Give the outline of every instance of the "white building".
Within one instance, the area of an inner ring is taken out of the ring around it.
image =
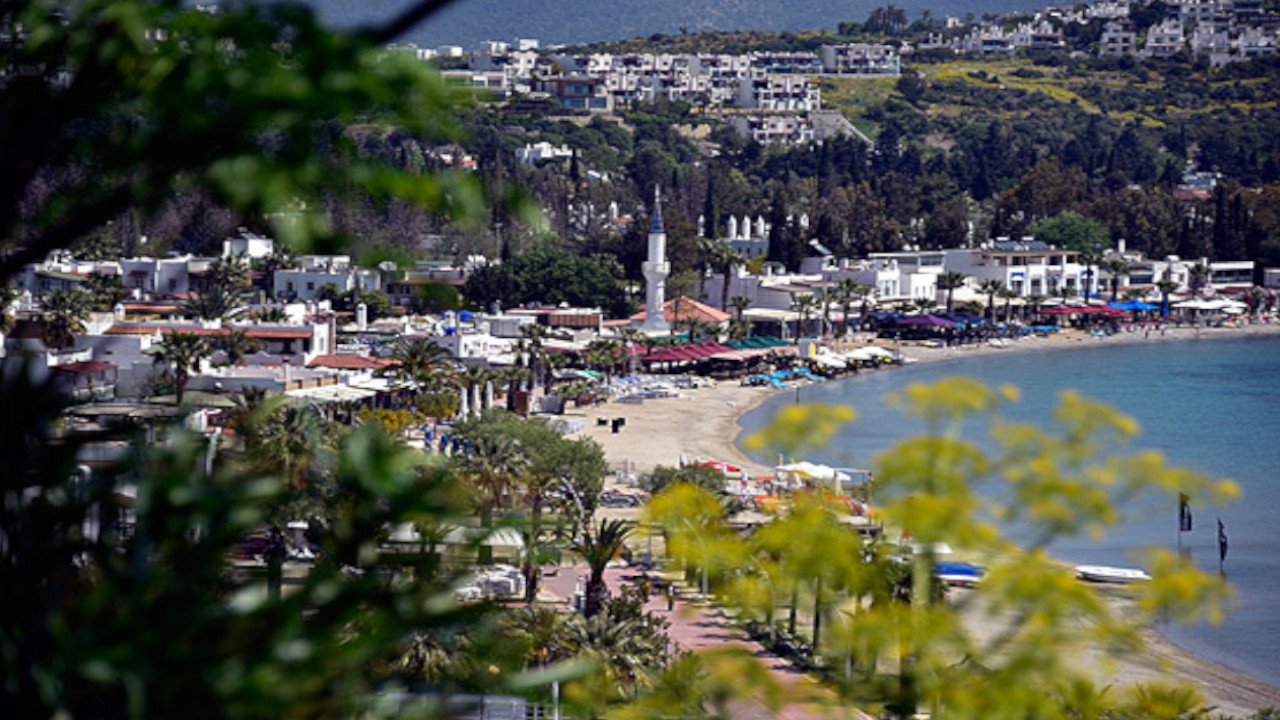
[[[1153,26],[1148,30],[1144,50],[1145,55],[1151,57],[1169,57],[1184,49],[1186,45],[1184,34],[1184,27],[1181,21],[1175,18],[1171,18],[1161,23]]]
[[[1077,292],[1083,292],[1085,268],[1076,261],[1077,252],[1053,247],[1043,242],[1027,239],[1016,241],[1002,239],[985,243],[980,248],[945,250],[945,264],[947,271],[958,272],[974,279],[976,285],[988,280],[997,280],[1021,296],[1052,296],[1064,288]],[[1097,270],[1095,266],[1093,288],[1097,287]]]
[[[120,259],[122,283],[126,289],[137,289],[141,295],[164,295],[191,292],[191,273],[206,271],[211,260],[187,255],[165,258],[136,257]]]
[[[224,239],[222,257],[245,257],[251,259],[259,259],[269,257],[274,251],[274,241],[269,238],[265,238],[245,229],[241,228],[237,237]]]
[[[273,295],[277,298],[306,301],[317,299],[320,290],[327,285],[333,285],[340,294],[355,289],[362,292],[373,292],[382,290],[381,275],[378,271],[365,268],[351,267],[349,256],[301,256],[301,269],[277,270],[274,275]]]
[[[814,140],[814,129],[810,119],[801,115],[779,114],[745,114],[726,116],[730,125],[741,135],[763,144],[800,144]]]
[[[551,160],[572,158],[573,150],[567,146],[554,146],[545,141],[535,143],[528,144],[523,148],[517,149],[515,153],[518,160],[521,164],[530,165]]]
[[[771,74],[757,77],[743,78],[739,82],[737,106],[750,109],[804,111],[816,110],[821,108],[821,97],[819,88],[811,78],[793,75]]]
[[[1137,35],[1132,22],[1125,20],[1116,20],[1105,23],[1099,42],[1099,54],[1104,55],[1128,55],[1137,53]]]
[[[824,72],[845,74],[868,75],[899,76],[901,71],[899,54],[896,48],[886,45],[855,43],[821,46],[822,68]]]

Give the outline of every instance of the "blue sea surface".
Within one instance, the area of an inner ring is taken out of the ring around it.
[[[1143,547],[1184,548],[1201,569],[1218,571],[1216,519],[1224,521],[1231,545],[1224,572],[1237,592],[1226,620],[1219,625],[1161,625],[1158,629],[1173,642],[1194,653],[1280,687],[1280,511],[1280,337],[1126,344],[1099,342],[1057,352],[994,354],[869,373],[802,389],[802,401],[850,404],[859,411],[859,420],[846,428],[825,451],[807,458],[844,467],[871,467],[876,455],[924,429],[919,422],[886,405],[885,397],[915,382],[928,383],[957,374],[992,384],[1011,383],[1022,390],[1022,399],[1004,414],[1010,419],[1047,424],[1060,390],[1071,389],[1120,409],[1140,422],[1143,433],[1133,447],[1162,450],[1171,462],[1237,481],[1242,489],[1243,499],[1219,508],[1192,499],[1193,531],[1178,535],[1176,499],[1140,500],[1124,508],[1124,522],[1101,541],[1072,539],[1051,545],[1052,555],[1076,563],[1139,566]],[[795,393],[784,393],[742,418],[746,433],[761,427],[781,405],[795,402]],[[1018,540],[1017,528],[1009,528],[1010,536]]]

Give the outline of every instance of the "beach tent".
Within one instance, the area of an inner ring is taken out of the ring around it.
[[[795,462],[776,467],[777,477],[792,487],[802,487],[806,482],[823,483],[831,483],[836,493],[841,494],[841,483],[851,480],[851,476],[835,468],[825,465],[813,463],[806,461]]]
[[[1154,310],[1159,309],[1158,305],[1137,301],[1127,301],[1125,302],[1119,302],[1107,303],[1110,307],[1122,310],[1132,311],[1137,310]]]
[[[881,347],[872,345],[854,349],[848,353],[847,357],[854,360],[863,361],[869,361],[878,358],[892,359],[896,356],[890,351]]]

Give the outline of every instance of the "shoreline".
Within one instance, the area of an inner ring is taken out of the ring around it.
[[[736,382],[722,382],[712,387],[683,392],[681,397],[649,400],[639,406],[608,403],[571,414],[586,417],[587,425],[575,436],[600,440],[612,469],[646,473],[657,465],[676,466],[682,453],[687,460],[719,460],[740,466],[752,475],[771,475],[774,469],[749,459],[737,445],[742,433],[741,418],[771,398],[791,390],[774,388],[739,386]],[[1280,689],[1247,674],[1202,658],[1172,643],[1153,626],[1142,630],[1146,648],[1142,654],[1115,658],[1113,671],[1104,679],[1119,683],[1147,682],[1171,676],[1200,688],[1207,704],[1219,714],[1243,716],[1268,706],[1280,706]],[[1166,328],[1163,333],[1146,336],[1140,331],[1096,339],[1075,330],[1052,336],[1025,338],[1000,348],[985,344],[946,348],[882,343],[886,348],[899,349],[919,363],[941,363],[988,355],[1091,348],[1151,342],[1193,342],[1256,337],[1280,336],[1280,323],[1256,323],[1234,328]],[[595,421],[599,418],[626,417],[628,423],[616,434]],[[610,489],[624,489],[611,477]],[[899,368],[889,367],[872,372],[894,372]]]

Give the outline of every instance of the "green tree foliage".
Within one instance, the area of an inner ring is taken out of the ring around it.
[[[583,529],[581,537],[575,544],[573,549],[588,566],[589,572],[584,592],[584,602],[583,615],[590,620],[606,608],[608,590],[604,577],[604,572],[608,564],[620,558],[631,529],[625,521],[602,519],[596,528],[587,527]]]
[[[182,405],[186,386],[193,372],[198,373],[203,362],[212,355],[213,349],[204,337],[192,333],[170,332],[156,347],[157,351],[154,357],[154,364],[164,366],[172,375],[175,388],[176,404]]]
[[[0,485],[6,497],[29,498],[0,512],[0,630],[0,703],[14,716],[170,717],[245,718],[353,717],[370,708],[379,683],[397,679],[387,668],[414,630],[474,627],[483,607],[461,607],[452,601],[451,579],[423,558],[382,559],[377,540],[389,524],[406,520],[443,521],[456,511],[448,477],[366,428],[344,438],[334,477],[348,499],[331,529],[320,538],[321,558],[284,597],[269,597],[259,575],[227,571],[227,561],[242,538],[266,521],[287,494],[283,480],[274,474],[246,476],[243,467],[223,460],[206,473],[205,443],[177,429],[165,446],[142,451],[122,467],[95,469],[89,477],[72,481],[80,439],[51,440],[45,433],[56,409],[43,389],[7,383],[0,391],[6,411],[0,425],[8,449],[0,459]],[[132,526],[118,524],[121,490],[136,486]]]
[[[128,297],[129,293],[122,285],[120,276],[108,274],[92,273],[84,281],[81,286],[91,297],[94,311],[111,312],[117,303]]]
[[[672,554],[710,574],[717,597],[756,618],[770,620],[782,600],[798,590],[814,600],[813,624],[825,631],[816,643],[841,694],[870,712],[909,716],[923,710],[940,717],[1028,716],[1075,719],[1087,707],[1091,716],[1183,717],[1200,709],[1197,693],[1153,685],[1108,689],[1090,666],[1073,660],[1085,646],[1124,653],[1141,651],[1140,628],[1158,617],[1189,621],[1219,618],[1226,590],[1221,579],[1205,575],[1169,551],[1151,550],[1147,560],[1155,580],[1134,588],[1131,600],[1121,612],[1047,556],[1046,547],[1054,538],[1102,534],[1121,520],[1116,503],[1162,493],[1172,507],[1180,491],[1207,503],[1229,499],[1239,492],[1234,484],[1166,464],[1161,455],[1129,448],[1139,429],[1132,418],[1066,391],[1047,427],[1003,420],[1001,407],[1018,399],[1013,388],[994,390],[966,379],[908,386],[895,401],[922,421],[927,431],[876,458],[872,497],[889,534],[908,531],[916,551],[903,556],[887,538],[866,539],[843,524],[816,498],[799,498],[787,515],[745,538],[731,529],[716,500],[690,485],[679,485],[651,501],[649,516],[666,527]],[[773,425],[747,441],[755,447],[798,453],[824,442],[851,414],[846,408],[796,406],[782,411]],[[942,602],[931,585],[934,544],[946,542],[989,568],[978,588]],[[997,522],[1032,528],[1030,544],[1016,549],[1004,538]],[[962,434],[982,426],[992,434],[995,449],[986,452]]]
[[[1058,247],[1098,256],[1110,247],[1110,237],[1106,227],[1100,223],[1073,212],[1065,212],[1034,225],[1033,232],[1036,239]]]
[[[332,234],[319,216],[295,213],[298,202],[324,195],[343,197],[358,189],[378,199],[396,195],[437,212],[472,212],[480,201],[474,185],[459,176],[415,177],[361,156],[333,122],[384,121],[426,136],[439,137],[456,126],[447,108],[451,95],[439,78],[419,63],[380,51],[422,9],[415,7],[385,26],[357,36],[340,36],[324,30],[307,10],[295,6],[239,4],[216,13],[200,12],[175,1],[97,0],[66,9],[38,0],[22,0],[5,6],[3,20],[8,28],[23,27],[0,51],[0,66],[23,71],[6,73],[0,143],[13,169],[0,186],[0,240],[4,245],[1,276],[105,225],[130,205],[148,220],[179,190],[197,186],[213,200],[243,216],[274,218],[274,234],[301,247]]]
[[[607,466],[600,444],[588,438],[568,439],[543,419],[523,418],[502,410],[488,410],[482,415],[456,424],[455,434],[478,449],[477,454],[490,454],[500,447],[509,466],[507,507],[518,512],[522,516],[511,520],[525,528],[529,546],[523,561],[528,601],[535,599],[538,586],[537,568],[546,542],[544,513],[551,509],[571,519],[569,525],[580,527],[588,522],[595,511]],[[474,468],[480,460],[463,459],[463,469]],[[480,481],[475,488],[483,494],[488,492]],[[482,481],[480,473],[472,473],[471,477]]]
[[[549,247],[542,247],[513,257],[500,264],[492,264],[476,270],[466,281],[464,292],[478,306],[488,308],[492,303],[515,304],[531,303],[556,305],[563,303],[580,307],[599,307],[613,315],[623,315],[630,309],[620,290],[618,269],[610,259],[599,257],[583,258]]]
[[[702,466],[691,465],[683,467],[658,466],[647,476],[642,481],[642,487],[647,493],[658,494],[675,485],[683,483],[693,485],[714,493],[723,493],[725,485],[725,475],[720,470]]]
[[[93,308],[94,299],[84,290],[79,287],[69,287],[52,290],[41,299],[42,340],[50,348],[62,349],[69,347],[74,343],[75,335],[85,331],[84,322]]]

